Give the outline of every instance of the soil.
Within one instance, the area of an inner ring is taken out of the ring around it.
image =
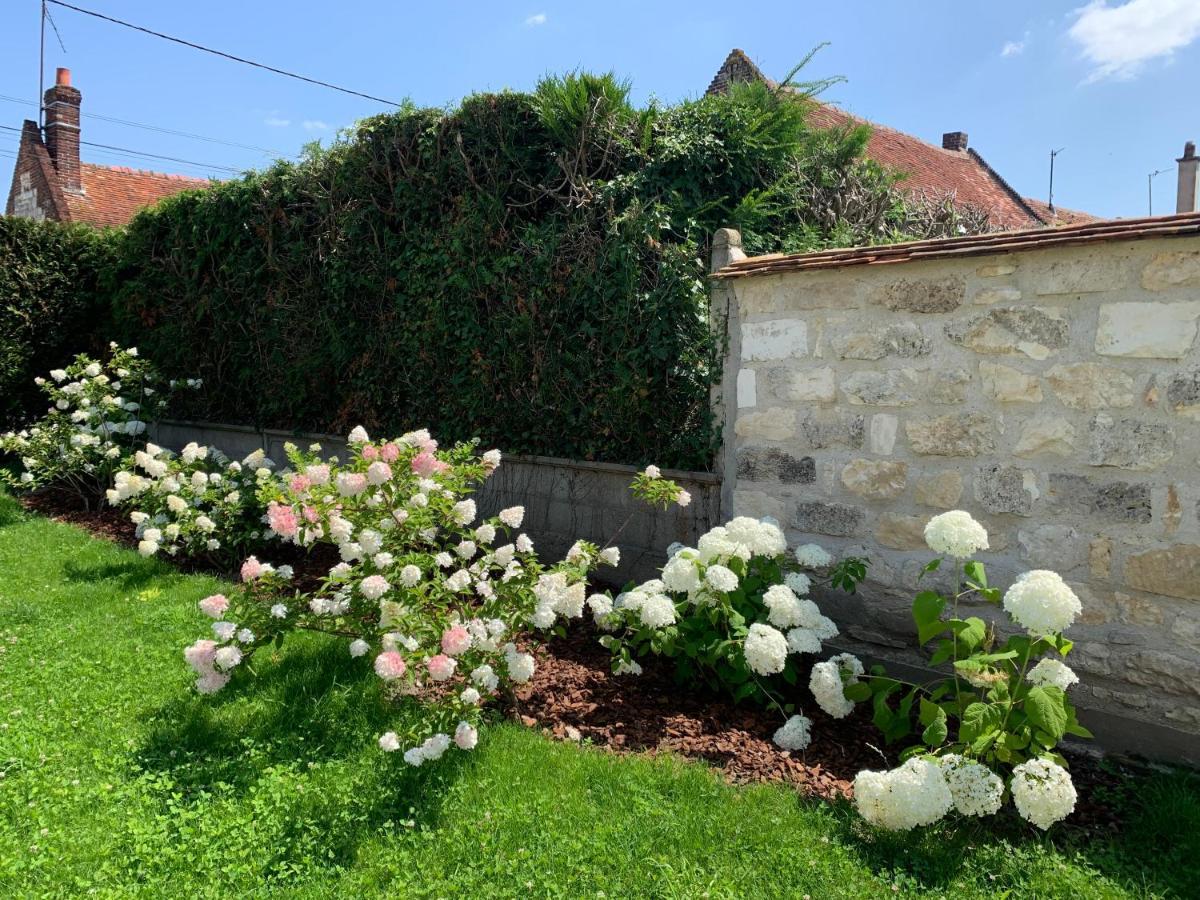
[[[732,783],[787,782],[806,796],[832,801],[852,797],[852,781],[858,770],[895,767],[899,747],[884,747],[864,705],[847,718],[836,721],[821,711],[805,688],[797,698],[800,707],[812,721],[812,742],[805,751],[783,751],[772,743],[772,735],[784,720],[780,713],[732,703],[699,685],[677,685],[669,660],[643,659],[644,672],[638,676],[610,674],[608,652],[598,644],[599,633],[587,622],[535,651],[539,663],[534,678],[517,693],[515,705],[508,711],[522,723],[561,740],[584,741],[614,753],[672,754],[707,761]],[[1143,762],[1109,757],[1102,761],[1094,755],[1065,748],[1080,801],[1065,825],[1096,831],[1119,830],[1121,799],[1130,792],[1129,777],[1146,771]],[[135,547],[134,527],[121,512],[110,509],[83,511],[76,496],[45,491],[23,497],[22,505],[52,519],[77,525],[97,536]],[[331,548],[322,547],[309,556],[292,547],[289,560],[272,553],[272,563],[290,562],[295,568],[298,587],[315,580],[337,560]],[[213,572],[211,565],[179,559],[182,568]]]

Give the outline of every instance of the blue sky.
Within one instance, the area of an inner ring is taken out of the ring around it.
[[[782,75],[816,43],[831,43],[811,64],[811,75],[843,75],[849,80],[825,94],[853,113],[938,143],[943,131],[967,131],[972,145],[1021,193],[1046,199],[1049,149],[1065,147],[1056,165],[1055,201],[1107,217],[1146,214],[1148,172],[1167,168],[1155,181],[1155,213],[1173,212],[1174,163],[1187,139],[1200,139],[1200,0],[1005,0],[1001,2],[689,2],[523,3],[462,1],[452,4],[207,0],[203,3],[164,3],[147,0],[72,0],[76,5],[384,98],[442,106],[474,91],[532,87],[542,74],[572,69],[611,70],[632,80],[636,98],[672,101],[699,95],[731,47],[742,47],[769,75]],[[47,81],[57,65],[69,66],[86,111],[293,154],[309,139],[330,139],[337,128],[387,107],[208,56],[58,7],[50,7],[67,52],[47,34]],[[268,158],[259,152],[85,118],[83,140],[239,169],[260,165]],[[38,76],[38,0],[6,0],[0,13],[0,95],[33,102]],[[84,147],[85,160],[194,174],[207,170]],[[0,124],[17,126],[34,108],[0,99]],[[17,134],[0,129],[0,164],[9,169]]]

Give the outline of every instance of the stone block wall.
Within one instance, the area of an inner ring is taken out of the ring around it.
[[[963,507],[987,525],[992,549],[984,555],[993,584],[1004,586],[1027,568],[1053,568],[1071,583],[1083,603],[1083,616],[1069,634],[1078,642],[1070,661],[1082,677],[1074,695],[1107,746],[1200,762],[1200,301],[1200,237],[1117,241],[945,259],[752,275],[718,283],[714,297],[729,312],[730,347],[724,389],[726,436],[723,465],[727,514],[775,515],[795,543],[811,540],[871,559],[870,583],[859,598],[828,598],[825,610],[841,622],[846,647],[900,662],[919,663],[908,606],[927,558],[921,531],[930,515]],[[985,604],[969,612],[987,617],[996,611]]]
[[[613,585],[654,577],[665,561],[667,546],[677,541],[694,545],[699,536],[720,522],[720,477],[709,473],[663,471],[691,492],[693,501],[686,509],[655,510],[634,499],[627,489],[637,470],[630,466],[534,456],[504,455],[500,468],[484,483],[476,497],[481,517],[488,517],[513,504],[526,506],[523,530],[532,537],[543,560],[560,560],[577,538],[604,545],[610,541],[621,548],[621,565],[603,569],[599,574]],[[232,458],[240,458],[259,448],[280,465],[286,465],[285,442],[306,446],[316,440],[327,455],[346,455],[345,439],[337,436],[300,434],[213,423],[165,422],[157,424],[151,437],[161,445],[178,450],[191,441],[219,448]]]

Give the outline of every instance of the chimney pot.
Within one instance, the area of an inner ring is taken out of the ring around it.
[[[1178,166],[1177,213],[1187,213],[1199,211],[1198,194],[1200,194],[1200,158],[1196,157],[1194,141],[1188,141],[1185,145],[1183,156],[1177,160]]]
[[[59,68],[56,74],[56,84],[46,90],[43,100],[45,118],[44,131],[44,140],[62,188],[66,192],[81,193],[82,189],[80,153],[80,118],[81,92],[70,84],[69,69]]]
[[[964,132],[945,132],[942,137],[942,145],[943,149],[958,151],[966,151],[968,148],[968,134]]]

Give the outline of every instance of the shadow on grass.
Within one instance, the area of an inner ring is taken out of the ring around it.
[[[891,833],[867,827],[847,800],[838,803],[837,830],[840,840],[872,869],[903,881],[909,879],[927,888],[945,888],[961,875],[963,858],[987,851],[1000,856],[1025,855],[1025,851],[1050,846],[1061,855],[1075,857],[1139,895],[1174,897],[1192,896],[1200,870],[1200,778],[1183,773],[1153,777],[1137,784],[1136,798],[1126,811],[1127,823],[1120,833],[1108,834],[1059,826],[1043,836],[1008,807],[997,816],[980,821],[957,818],[945,825],[905,832]]]
[[[25,520],[26,516],[18,501],[4,489],[0,487],[0,528],[18,523]]]
[[[102,563],[91,565],[81,565],[69,560],[65,563],[62,570],[66,581],[80,583],[92,583],[102,581],[115,581],[124,589],[134,589],[143,587],[153,582],[160,582],[165,574],[174,574],[171,570],[165,569],[162,563],[156,560],[136,557],[131,559],[125,558],[118,562]]]
[[[181,802],[200,806],[211,801],[214,789],[248,797],[257,781],[282,766],[300,771],[325,764],[348,763],[352,769],[334,795],[305,797],[303,821],[274,822],[283,829],[278,842],[277,860],[263,862],[268,871],[305,852],[314,824],[323,836],[321,850],[328,864],[343,865],[351,862],[360,843],[389,822],[410,821],[430,828],[438,822],[446,789],[473,763],[474,755],[451,750],[437,763],[415,768],[404,763],[400,752],[383,754],[375,743],[383,731],[419,727],[419,710],[414,700],[390,701],[383,697],[369,666],[348,656],[344,642],[313,635],[290,637],[282,651],[262,649],[251,661],[258,673],[242,672],[219,695],[206,697],[187,691],[156,711],[153,729],[131,760],[135,770],[168,776],[168,785],[159,791],[163,808]],[[353,804],[353,815],[347,818],[343,804]]]

